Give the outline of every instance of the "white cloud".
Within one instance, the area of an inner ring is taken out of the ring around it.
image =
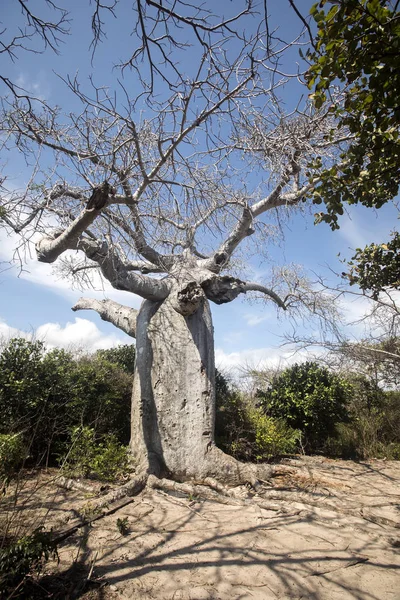
[[[312,356],[305,350],[299,351],[295,353],[291,350],[285,350],[270,346],[262,348],[252,349],[227,353],[220,348],[216,348],[215,353],[216,365],[220,370],[229,371],[245,370],[250,369],[261,370],[267,368],[284,368],[297,362],[301,362]],[[315,349],[313,354],[315,355]]]
[[[3,267],[8,263],[13,264],[12,269],[14,273],[19,275],[20,278],[31,282],[42,287],[47,288],[65,298],[73,304],[83,295],[99,299],[108,298],[118,302],[138,309],[142,300],[140,297],[132,293],[116,290],[96,272],[91,273],[93,289],[82,291],[72,287],[71,282],[61,277],[54,273],[54,269],[52,265],[38,262],[35,255],[35,250],[32,243],[28,243],[26,247],[17,255],[15,250],[21,242],[19,238],[16,234],[7,235],[4,228],[0,228],[0,262],[4,262]],[[64,253],[64,257],[74,253],[74,251]],[[23,270],[20,271],[22,262]]]
[[[42,70],[40,70],[35,79],[25,73],[21,73],[16,80],[16,85],[22,89],[30,93],[30,95],[39,100],[44,101],[48,101],[50,97],[51,89],[46,73]]]
[[[363,247],[368,244],[369,241],[367,236],[365,230],[358,225],[355,217],[350,218],[348,215],[344,215],[341,219],[339,233],[344,239],[351,249],[354,249],[358,247]]]
[[[7,340],[14,337],[28,337],[28,334],[24,333],[17,329],[10,326],[6,323],[2,321],[0,321],[0,340]]]
[[[30,332],[25,332],[9,326],[6,322],[0,320],[0,338],[5,341],[13,337],[23,337],[27,339],[38,339],[43,341],[49,349],[56,348],[73,349],[81,349],[85,351],[92,352],[101,349],[110,348],[129,341],[115,334],[105,334],[91,321],[77,317],[73,322],[68,322],[64,327],[58,323],[47,323],[40,326],[35,330]]]
[[[255,313],[254,314],[250,313],[247,313],[243,315],[243,316],[246,322],[246,323],[249,327],[253,327],[271,319],[271,315],[269,314],[260,315]]]

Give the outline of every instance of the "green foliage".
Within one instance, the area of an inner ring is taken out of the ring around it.
[[[324,452],[329,456],[333,456],[348,459],[367,460],[375,458],[384,458],[390,460],[400,460],[400,442],[386,442],[382,436],[382,426],[384,419],[383,413],[375,413],[368,416],[362,415],[347,424],[341,423],[337,425],[334,437],[328,439],[325,445]]]
[[[110,434],[105,436],[103,441],[99,443],[93,463],[93,473],[100,479],[106,481],[114,481],[129,471],[129,459],[128,448],[120,444],[114,434]]]
[[[72,429],[70,439],[66,444],[66,453],[60,456],[60,463],[65,473],[73,477],[88,477],[91,472],[94,459],[96,454],[95,433],[92,428],[84,426],[84,427],[77,426]]]
[[[72,393],[67,406],[72,418],[72,424],[80,423],[95,428],[98,435],[114,432],[122,443],[128,443],[130,434],[130,412],[132,385],[132,377],[114,363],[109,362],[104,358],[94,355],[77,360],[69,376],[69,386]]]
[[[355,254],[348,263],[350,270],[348,273],[343,273],[343,276],[348,278],[351,285],[357,284],[364,291],[368,291],[372,292],[372,298],[377,299],[381,291],[386,288],[400,289],[400,234],[396,232],[391,235],[391,240],[385,244],[370,244],[363,249],[357,248]]]
[[[2,417],[2,432],[7,433],[25,428],[38,410],[45,396],[45,390],[43,384],[44,373],[42,363],[44,348],[43,343],[39,341],[31,342],[21,338],[16,338],[11,340],[0,355],[0,410]]]
[[[326,10],[327,0],[323,0],[312,7],[311,13],[318,27],[314,50],[308,52],[307,58],[311,63],[308,74],[308,84],[310,89],[314,88],[313,98],[316,108],[320,108],[327,100],[331,103],[330,89],[335,85],[341,85],[343,93],[331,105],[330,110],[338,119],[338,127],[348,128],[354,139],[342,155],[340,166],[321,170],[318,174],[321,182],[313,199],[317,203],[324,199],[327,211],[318,215],[316,220],[323,220],[329,223],[333,229],[337,228],[337,215],[343,213],[342,202],[351,204],[360,203],[366,206],[379,208],[398,194],[400,179],[400,77],[399,60],[400,38],[400,12],[392,9],[389,2],[377,0],[343,0]]]
[[[115,364],[121,368],[125,372],[133,375],[135,366],[135,356],[136,350],[134,344],[127,344],[125,345],[121,345],[114,348],[102,350],[97,351],[97,355],[110,363]]]
[[[113,432],[120,443],[126,444],[129,440],[130,426],[129,418],[131,398],[132,376],[114,362],[109,362],[106,357],[99,354],[89,357],[75,358],[69,353],[62,350],[56,350],[46,353],[42,342],[17,338],[10,341],[0,354],[0,409],[2,416],[0,427],[0,434],[22,432],[22,437],[32,462],[53,461],[69,439],[69,431],[74,427],[80,425],[95,428],[97,437]]]
[[[284,454],[290,454],[296,452],[300,436],[300,431],[293,428],[286,424],[284,420],[266,416],[263,411],[259,408],[249,406],[247,409],[248,419],[254,433],[253,452],[257,461],[261,461]]]
[[[7,547],[0,549],[0,592],[7,594],[13,592],[18,586],[18,591],[12,597],[26,597],[24,594],[24,585],[27,575],[39,575],[43,569],[45,562],[51,558],[55,559],[58,558],[57,547],[52,538],[51,532],[45,532],[43,526],[35,529],[32,533],[21,538],[14,542],[10,543]]]
[[[104,481],[115,481],[129,469],[128,449],[119,443],[115,435],[112,434],[104,435],[100,440],[96,439],[96,433],[94,429],[89,427],[75,427],[71,433],[71,440],[66,445],[67,453],[59,458],[65,473],[74,477],[86,477],[93,476]]]
[[[309,451],[320,451],[327,437],[334,433],[335,424],[346,419],[347,414],[346,406],[351,393],[351,385],[342,378],[330,372],[316,363],[307,362],[302,364],[297,364],[283,371],[272,383],[270,389],[258,392],[260,404],[267,415],[276,418],[283,419],[292,427],[301,431],[304,436],[304,446]]]
[[[299,432],[290,427],[282,420],[266,416],[263,411],[255,406],[253,401],[236,390],[230,389],[227,381],[221,374],[217,372],[216,401],[217,408],[216,415],[216,436],[217,444],[224,450],[238,459],[252,461],[260,461],[267,460],[275,456],[295,452],[299,438]]]
[[[7,484],[9,480],[17,471],[26,457],[26,451],[21,434],[0,434],[0,484],[4,488]]]
[[[352,393],[348,406],[349,422],[337,424],[335,434],[327,440],[324,449],[326,454],[344,458],[361,459],[379,458],[400,459],[400,392],[384,392],[374,381],[359,375],[351,375],[349,380],[352,387]]]

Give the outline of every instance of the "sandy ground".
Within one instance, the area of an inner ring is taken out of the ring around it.
[[[83,565],[97,585],[97,592],[72,586],[62,597],[138,599],[205,600],[259,599],[372,600],[400,600],[400,462],[376,461],[361,463],[304,457],[296,461],[295,476],[273,480],[273,486],[265,485],[258,495],[241,506],[225,505],[148,490],[135,498],[132,503],[84,528],[63,542],[60,549],[60,564],[52,575],[57,577],[70,568],[72,563]],[[31,494],[22,511],[28,519],[29,508],[47,511],[46,523],[65,527],[80,511],[89,512],[95,501],[81,492],[61,490],[46,481],[40,488],[41,502]],[[122,536],[117,527],[117,519],[127,519],[129,532]]]

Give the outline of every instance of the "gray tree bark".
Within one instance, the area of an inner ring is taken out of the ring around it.
[[[132,405],[132,426],[131,449],[136,460],[154,474],[173,474],[175,478],[203,477],[208,474],[210,458],[214,447],[214,427],[215,405],[214,384],[215,374],[213,328],[208,300],[204,298],[196,312],[189,316],[184,316],[176,311],[168,297],[165,301],[158,303],[147,301],[143,303],[136,320],[137,353]]]

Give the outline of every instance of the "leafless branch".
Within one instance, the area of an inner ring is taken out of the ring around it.
[[[109,300],[103,300],[99,301],[94,299],[84,298],[80,298],[72,308],[73,311],[84,310],[93,310],[97,312],[103,320],[111,323],[132,337],[136,337],[136,321],[137,311],[129,307],[124,306],[116,302]]]

